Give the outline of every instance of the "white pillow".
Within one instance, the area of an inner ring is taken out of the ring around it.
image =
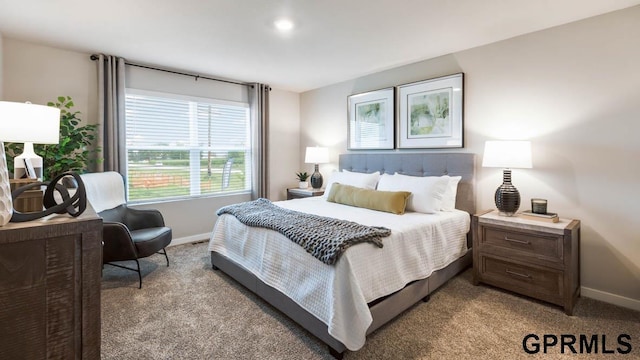
[[[333,183],[339,183],[345,185],[349,185],[361,188],[370,189],[375,189],[377,184],[380,177],[380,172],[376,172],[368,174],[364,173],[352,172],[344,170],[340,172],[335,171],[331,174],[329,179],[325,188],[324,197],[328,197],[331,187]]]
[[[444,193],[443,196],[442,211],[453,211],[455,208],[456,199],[458,184],[461,179],[461,176],[451,176],[445,175],[441,177],[448,179],[448,184]]]
[[[431,176],[425,177],[409,176],[396,173],[393,175],[383,175],[380,179],[378,185],[377,190],[388,191],[410,191],[412,194],[408,199],[406,210],[431,214],[441,210],[443,203],[443,196],[449,183],[449,179],[442,177]]]

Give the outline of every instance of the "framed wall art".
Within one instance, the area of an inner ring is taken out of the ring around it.
[[[398,96],[399,112],[397,138],[398,148],[463,148],[463,73],[452,75],[398,86]]]
[[[388,88],[379,90],[358,94],[348,96],[348,144],[347,148],[350,150],[369,149],[394,149],[395,100],[394,88]]]

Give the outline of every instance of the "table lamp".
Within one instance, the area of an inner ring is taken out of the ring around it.
[[[24,142],[24,153],[14,159],[14,178],[30,177],[36,179],[41,179],[43,172],[43,159],[34,152],[33,143],[48,144],[55,144],[59,142],[60,110],[54,107],[25,103],[0,101],[0,222],[0,226],[6,225],[12,217],[13,209],[4,142]]]
[[[495,193],[495,203],[501,215],[506,216],[514,216],[520,205],[520,195],[518,191],[511,182],[511,168],[532,168],[531,143],[528,141],[486,141],[482,166],[485,167],[498,167],[503,168],[503,183],[498,188]]]
[[[323,178],[319,170],[319,163],[328,163],[329,159],[328,148],[324,147],[307,147],[305,157],[305,163],[312,163],[315,165],[314,172],[311,176],[310,181],[313,189],[320,189],[323,184]]]

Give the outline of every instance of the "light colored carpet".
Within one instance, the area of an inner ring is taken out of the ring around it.
[[[273,308],[221,272],[212,270],[206,243],[180,245],[168,249],[171,266],[166,268],[164,256],[156,255],[142,260],[143,274],[143,288],[138,290],[137,274],[109,266],[104,269],[102,287],[102,359],[332,359],[325,345]],[[472,286],[471,271],[467,270],[436,292],[428,303],[419,303],[391,322],[369,336],[364,347],[356,352],[346,352],[344,359],[552,359],[561,358],[598,359],[640,359],[640,313],[585,298],[579,300],[573,316],[566,316],[560,308],[485,286]],[[570,334],[578,337],[582,334],[599,336],[598,354],[561,354],[559,346],[550,348],[547,354],[529,355],[522,348],[523,337],[531,333],[541,337],[545,334]],[[632,350],[629,354],[602,354],[602,335],[606,338],[606,350],[620,348],[616,338],[621,334],[630,334]]]

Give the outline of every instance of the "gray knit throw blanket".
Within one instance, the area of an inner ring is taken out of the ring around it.
[[[349,247],[355,244],[363,242],[370,242],[382,249],[382,237],[390,236],[391,230],[387,228],[366,226],[354,222],[326,217],[285,209],[271,203],[268,199],[261,198],[253,201],[226,206],[218,210],[217,215],[231,214],[244,224],[253,227],[261,227],[277,231],[304,248],[309,253],[326,264],[333,265],[341,254]]]

